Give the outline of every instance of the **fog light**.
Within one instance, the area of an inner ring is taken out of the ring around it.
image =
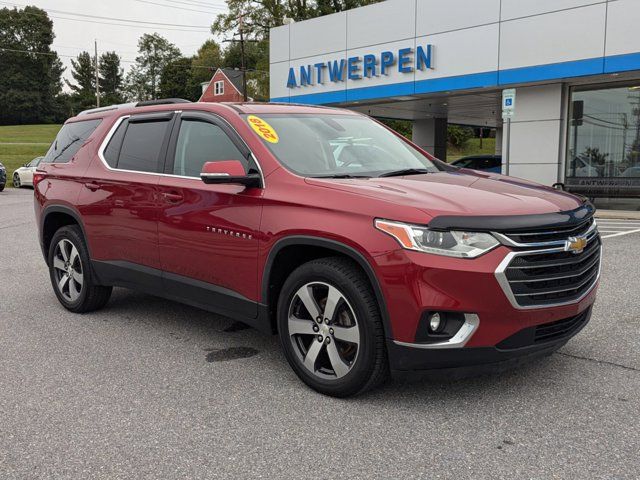
[[[444,323],[439,313],[434,313],[430,315],[429,320],[429,326],[430,330],[434,333],[437,333],[443,329]]]

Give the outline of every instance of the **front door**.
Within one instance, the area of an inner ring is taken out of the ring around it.
[[[160,211],[158,228],[160,258],[165,289],[169,294],[189,300],[192,304],[211,308],[233,317],[257,317],[258,286],[257,279],[258,239],[262,206],[262,188],[245,188],[240,185],[208,185],[199,180],[204,162],[227,160],[240,160],[248,173],[254,167],[248,149],[227,124],[214,115],[200,112],[184,112],[179,120],[179,128],[175,128],[167,156],[165,171],[159,182]]]

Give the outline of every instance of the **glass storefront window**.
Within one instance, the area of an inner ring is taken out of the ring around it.
[[[565,178],[565,183],[568,190],[594,198],[640,198],[640,84],[621,87],[613,87],[590,90],[573,90],[571,94]]]

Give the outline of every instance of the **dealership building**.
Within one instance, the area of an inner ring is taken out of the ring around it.
[[[379,118],[412,120],[414,141],[440,158],[446,158],[447,123],[496,129],[496,152],[503,157],[503,172],[512,175],[548,184],[565,183],[566,189],[592,197],[598,206],[640,210],[640,0],[388,0],[372,5],[271,29],[270,38],[270,91],[271,101],[347,107]],[[516,89],[514,114],[509,123],[502,118],[502,98],[504,89]]]

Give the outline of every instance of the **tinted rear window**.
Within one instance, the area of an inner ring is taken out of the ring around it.
[[[124,137],[116,168],[121,169],[146,172],[160,172],[159,163],[163,143],[170,121],[165,121],[129,122]]]
[[[43,161],[51,163],[62,163],[69,162],[88,138],[95,130],[102,120],[89,120],[65,124],[59,132],[49,149]]]

